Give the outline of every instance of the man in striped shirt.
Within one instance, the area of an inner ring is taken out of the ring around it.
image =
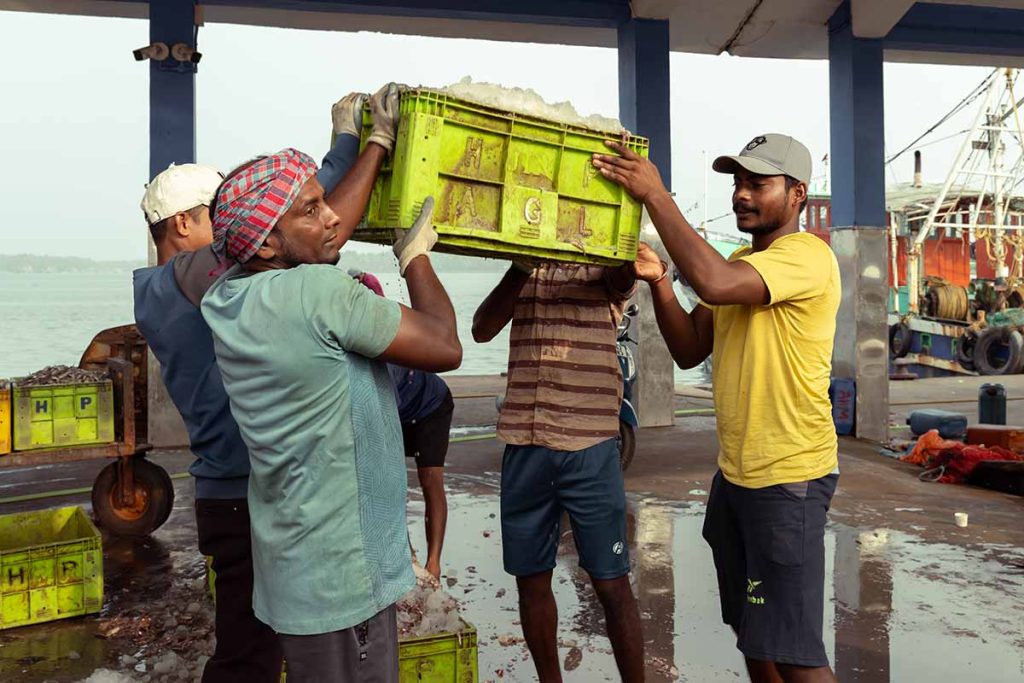
[[[473,336],[478,343],[490,341],[512,321],[507,390],[498,425],[498,436],[507,443],[502,465],[501,508],[504,567],[517,578],[521,622],[541,683],[561,682],[557,643],[557,608],[551,588],[563,510],[568,512],[581,565],[588,573],[602,605],[619,672],[624,681],[643,681],[643,640],[637,604],[627,579],[630,567],[626,542],[626,503],[617,445],[618,417],[622,394],[622,377],[616,353],[616,331],[638,275],[633,263],[616,269],[576,264],[544,264],[534,268],[515,263],[474,315]]]

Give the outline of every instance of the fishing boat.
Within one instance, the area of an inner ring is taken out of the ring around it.
[[[922,183],[920,150],[914,152],[914,181],[889,186],[886,193],[887,229],[889,237],[889,338],[891,375],[902,378],[960,375],[998,375],[1024,372],[1024,176],[1023,100],[1014,95],[1018,69],[996,69],[939,122],[946,121],[957,113],[974,107],[973,124],[963,134],[955,161],[942,184]],[[831,202],[827,190],[811,193],[802,220],[805,230],[830,242]],[[933,126],[926,135],[936,135],[939,126]],[[912,144],[924,143],[925,135]],[[888,161],[895,162],[902,152]]]

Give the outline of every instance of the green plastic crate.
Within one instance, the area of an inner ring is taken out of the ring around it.
[[[478,683],[478,653],[476,628],[464,621],[464,628],[459,632],[405,639],[400,641],[399,658],[399,680],[403,683]]]
[[[399,643],[399,655],[400,683],[478,683],[478,658],[477,635],[476,628],[463,620],[463,628],[460,632],[402,639]],[[206,556],[207,584],[211,596],[216,600],[215,573],[212,567],[212,557]],[[281,683],[286,683],[286,673],[281,676]]]
[[[101,536],[81,507],[72,506],[46,510],[0,516],[0,630],[99,612],[103,602],[103,560]]]
[[[434,223],[439,236],[437,251],[467,255],[502,258],[530,257],[548,260],[612,265],[635,260],[642,209],[621,187],[600,175],[591,162],[593,153],[609,151],[603,142],[614,135],[490,108],[429,90],[412,90],[401,95],[399,130],[392,161],[385,165],[373,189],[365,222],[352,237],[357,240],[389,244],[393,241],[393,228],[412,226],[427,195],[435,198]],[[625,145],[645,157],[649,154],[647,139],[630,135]],[[368,112],[364,117],[363,143],[372,128]]]
[[[106,380],[101,382],[76,384],[21,387],[15,386],[13,394],[13,412],[14,416],[13,447],[16,451],[114,442],[114,414],[112,381]]]

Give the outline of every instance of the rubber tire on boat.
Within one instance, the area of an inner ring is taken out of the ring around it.
[[[1015,374],[1021,371],[1024,360],[1024,338],[1019,331],[1009,327],[991,327],[982,331],[976,343],[974,354],[974,361],[977,371],[983,375],[1002,375]],[[1007,361],[1000,366],[996,366],[990,358],[990,354],[994,347],[1000,344],[1006,344],[1008,353]]]
[[[966,331],[959,339],[956,348],[956,360],[963,368],[971,371],[975,370],[975,364],[974,355],[978,339],[978,334],[972,331]]]
[[[890,356],[893,358],[903,358],[908,354],[911,348],[913,338],[912,333],[908,325],[903,322],[898,322],[890,326],[889,333]]]
[[[173,508],[174,496],[173,481],[163,468],[140,457],[135,457],[131,463],[134,488],[137,503],[135,507],[121,507],[116,503],[115,495],[119,474],[119,463],[115,461],[102,469],[94,482],[91,495],[94,514],[102,527],[115,535],[133,537],[147,536],[166,522]]]

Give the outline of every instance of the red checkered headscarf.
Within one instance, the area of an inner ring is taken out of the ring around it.
[[[270,156],[262,158],[243,168],[225,180],[217,194],[215,212],[212,219],[214,239],[213,248],[220,258],[245,263],[258,251],[273,228],[290,206],[305,183],[317,173],[317,163],[306,154],[290,147]]]

